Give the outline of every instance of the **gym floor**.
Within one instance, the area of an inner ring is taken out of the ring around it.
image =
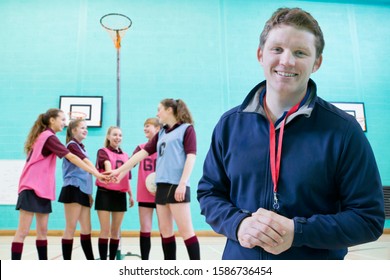
[[[383,234],[377,241],[360,245],[350,248],[346,259],[351,260],[390,260],[390,234]],[[220,260],[222,255],[223,250],[226,238],[222,237],[204,237],[202,235],[199,239],[201,251],[201,258],[204,260]],[[120,251],[122,259],[129,260],[134,259],[139,260],[139,246],[137,237],[123,237],[121,240]],[[61,243],[61,236],[48,236],[48,256],[50,260],[62,260]],[[28,236],[25,241],[24,246],[22,260],[37,260],[37,254],[35,246],[35,236]],[[10,248],[13,236],[0,236],[0,260],[10,260]],[[161,245],[160,237],[152,237],[152,246],[150,256],[150,260],[163,260],[163,255]],[[180,237],[176,238],[177,246],[177,260],[189,260],[184,243]],[[74,240],[72,259],[77,260],[86,260],[79,242],[79,238],[77,236]],[[92,241],[94,246],[95,258],[98,258],[97,237],[93,237]]]

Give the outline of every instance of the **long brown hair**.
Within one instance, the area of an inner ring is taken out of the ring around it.
[[[165,99],[160,102],[165,108],[166,109],[170,107],[173,111],[175,117],[179,122],[192,124],[193,126],[194,122],[191,113],[188,108],[184,101],[180,99]]]
[[[31,129],[29,133],[25,142],[24,150],[26,154],[30,154],[29,153],[32,149],[32,147],[38,137],[50,124],[50,119],[52,118],[56,119],[61,111],[62,113],[62,111],[56,108],[51,108],[53,109],[50,109],[45,113],[40,114]]]
[[[83,119],[74,119],[69,122],[66,133],[66,143],[68,143],[74,138],[73,133],[73,129],[77,128],[80,123],[86,121]]]

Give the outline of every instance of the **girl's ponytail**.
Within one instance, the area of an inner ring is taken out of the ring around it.
[[[50,109],[45,113],[40,114],[35,122],[28,135],[25,143],[24,150],[26,154],[29,154],[32,149],[32,147],[38,137],[50,124],[50,119],[58,117],[58,113],[62,111],[58,109]]]
[[[184,123],[188,123],[192,125],[194,124],[194,122],[191,113],[188,108],[184,101],[180,99],[178,99],[176,100],[177,106],[177,119]]]
[[[184,101],[180,99],[165,99],[160,102],[165,108],[171,107],[173,110],[175,118],[180,122],[184,123],[188,123],[192,125],[194,124],[194,122],[191,113],[188,108]]]

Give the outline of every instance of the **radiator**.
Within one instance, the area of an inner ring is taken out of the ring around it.
[[[385,215],[386,219],[390,219],[390,186],[385,186],[383,187],[384,199],[385,211]]]

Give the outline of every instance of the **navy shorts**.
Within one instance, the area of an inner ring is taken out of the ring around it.
[[[147,208],[151,208],[155,209],[156,207],[156,203],[144,202],[138,202],[138,206],[141,207]]]
[[[49,199],[38,197],[33,190],[24,190],[20,193],[19,193],[17,202],[16,206],[16,210],[24,210],[30,212],[37,213],[48,214],[52,212],[52,209],[51,200]]]
[[[78,187],[70,185],[62,187],[58,202],[65,203],[77,203],[83,206],[87,207],[91,207],[90,202],[89,195],[81,191],[79,187]]]
[[[106,189],[107,188],[98,187],[96,194],[95,205],[95,210],[99,210],[113,212],[123,212],[127,211],[127,196],[126,192],[123,192]]]
[[[182,201],[176,201],[174,197],[176,189],[177,189],[178,185],[163,183],[157,183],[157,187],[156,196],[155,200],[156,204],[162,205],[174,203],[181,203],[190,202],[190,188],[188,185],[186,188],[185,199]]]

